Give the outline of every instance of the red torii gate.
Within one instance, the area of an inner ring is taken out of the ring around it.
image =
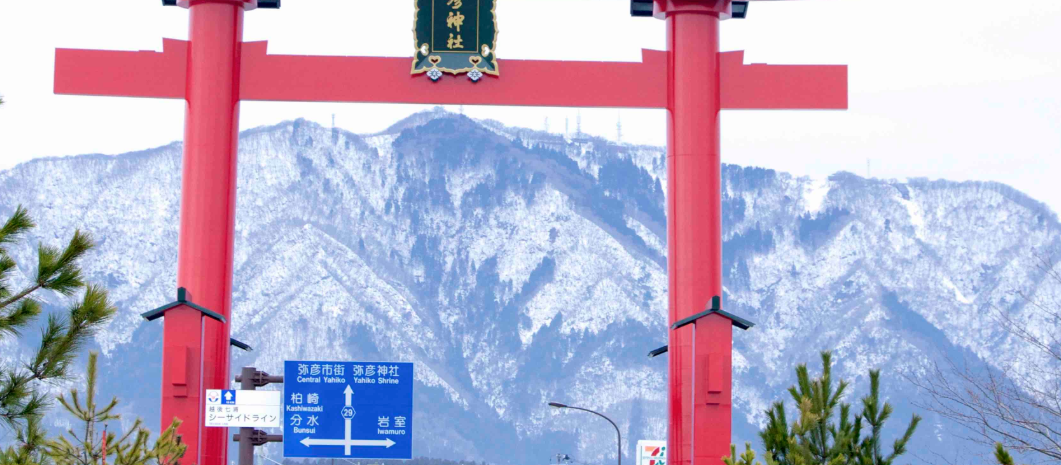
[[[667,52],[644,50],[642,63],[503,60],[503,76],[474,83],[453,75],[433,83],[422,76],[409,76],[409,58],[268,55],[265,42],[242,43],[243,11],[266,5],[264,0],[162,0],[190,9],[189,41],[164,39],[162,53],[56,49],[54,92],[64,94],[185,99],[186,107],[177,286],[186,289],[165,316],[161,419],[164,428],[174,416],[184,421],[180,431],[189,451],[185,459],[189,465],[227,465],[228,429],[202,427],[204,389],[228,389],[233,239],[235,213],[239,101],[244,100],[649,108],[668,109],[668,231],[669,320],[672,324],[691,319],[722,294],[720,155],[719,120],[721,109],[847,109],[847,67],[744,65],[742,52],[719,53],[719,22],[732,14],[732,0],[651,0],[653,16],[667,21]],[[730,450],[732,325],[743,323],[726,313],[708,311],[698,323],[704,330],[676,329],[669,333],[669,460],[678,465],[717,465]],[[220,321],[203,317],[202,306],[221,315]],[[644,8],[650,0],[634,0]]]

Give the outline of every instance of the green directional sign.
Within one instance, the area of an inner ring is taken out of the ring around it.
[[[438,80],[446,73],[458,74],[465,73],[474,81],[478,81],[484,74],[499,75],[495,52],[497,31],[495,10],[497,0],[414,0],[416,8],[414,30],[416,51],[413,59],[412,74],[426,74],[433,80]]]

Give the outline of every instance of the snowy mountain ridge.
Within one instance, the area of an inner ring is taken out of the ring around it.
[[[279,373],[284,359],[396,360],[417,362],[415,455],[532,464],[563,450],[584,463],[615,459],[611,426],[545,407],[554,400],[607,412],[624,430],[624,455],[631,459],[636,439],[663,439],[666,434],[666,362],[644,355],[666,341],[665,155],[661,148],[619,145],[599,138],[567,138],[437,111],[414,115],[381,133],[363,136],[298,120],[241,133],[232,335],[255,346],[255,352],[234,354],[233,367],[248,365]],[[734,442],[753,441],[764,411],[792,382],[792,367],[799,362],[815,367],[819,349],[835,350],[839,375],[854,382],[857,396],[866,389],[866,369],[915,372],[943,355],[966,354],[987,360],[1041,363],[983,315],[994,306],[1019,317],[1026,312],[1017,291],[1058,294],[1033,266],[1035,254],[1059,252],[1061,225],[1049,208],[1008,187],[995,183],[866,179],[844,172],[819,181],[761,168],[723,166],[724,274],[727,308],[758,323],[753,330],[734,335]],[[92,281],[106,284],[122,312],[96,340],[108,366],[138,380],[159,378],[161,325],[144,323],[138,313],[172,300],[175,284],[181,145],[176,143],[126,155],[39,159],[0,173],[0,215],[8,216],[19,203],[28,208],[40,226],[13,253],[27,276],[37,240],[55,244],[78,227],[90,230],[100,244],[84,270]],[[102,388],[127,400],[127,409],[157,424],[158,386],[114,378]],[[928,415],[915,446],[955,447],[948,422]],[[897,408],[896,423],[907,418],[916,392],[892,379],[883,388]],[[1042,331],[1061,330],[1043,321]]]

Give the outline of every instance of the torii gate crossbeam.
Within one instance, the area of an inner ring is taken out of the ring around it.
[[[744,65],[742,52],[719,53],[719,22],[730,14],[731,0],[654,0],[654,15],[667,21],[667,52],[644,51],[641,63],[503,60],[501,78],[487,77],[477,84],[450,75],[435,83],[409,73],[409,58],[340,57],[268,55],[265,42],[242,43],[244,11],[255,8],[258,0],[178,0],[190,10],[189,41],[164,40],[162,53],[56,49],[54,93],[61,94],[185,99],[186,109],[177,285],[189,291],[188,301],[218,313],[226,320],[217,322],[188,306],[178,306],[165,315],[161,419],[164,427],[173,416],[184,421],[179,433],[189,447],[184,464],[227,465],[227,430],[202,427],[204,389],[225,389],[230,385],[229,343],[236,184],[239,102],[245,100],[659,108],[668,110],[668,234],[669,320],[672,324],[697,313],[722,293],[721,246],[721,195],[719,117],[722,109],[847,109],[847,66]],[[731,319],[718,313],[703,317],[704,331],[670,330],[669,395],[669,460],[676,465],[718,465],[728,453],[731,433]]]
[[[450,77],[428,86],[420,76],[408,76],[409,58],[276,55],[267,55],[267,42],[243,42],[241,56],[240,101],[274,101],[493,105],[574,107],[667,108],[668,71],[667,52],[643,49],[641,62],[601,62],[504,60],[504,78],[493,79],[481,86]],[[163,39],[163,51],[109,51],[70,49],[56,49],[55,92],[59,94],[185,99],[189,41]],[[743,64],[744,51],[720,53],[722,108],[729,109],[847,109],[847,66],[838,65],[785,65]],[[357,76],[357,85],[351,85],[350,76]]]

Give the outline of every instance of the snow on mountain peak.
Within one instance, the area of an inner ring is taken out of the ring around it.
[[[666,362],[644,354],[666,342],[667,271],[666,264],[665,153],[659,148],[559,138],[434,110],[408,118],[380,134],[361,136],[299,120],[247,131],[241,134],[232,334],[256,347],[253,353],[234,353],[233,367],[248,365],[279,373],[284,359],[395,360],[416,362],[417,455],[525,464],[547,460],[547,451],[565,450],[585,463],[615,458],[611,427],[551,411],[544,404],[552,399],[603,410],[619,422],[628,455],[637,439],[662,439],[666,433]],[[1007,187],[990,183],[931,181],[884,182],[841,173],[816,181],[766,169],[723,166],[723,266],[727,306],[757,323],[753,330],[734,334],[734,442],[753,441],[771,401],[784,398],[795,363],[815,363],[819,349],[835,350],[838,376],[855,381],[855,395],[864,390],[866,369],[915,370],[948,353],[969,353],[988,360],[1034,361],[983,313],[992,306],[1023,315],[1017,290],[1058,295],[1033,267],[1035,252],[1058,252],[1060,226],[1048,208]],[[12,251],[19,263],[32,263],[35,241],[55,242],[79,227],[92,231],[100,244],[84,267],[89,279],[106,285],[122,312],[97,339],[108,367],[145,380],[159,376],[161,325],[143,323],[138,313],[172,300],[175,284],[181,146],[173,144],[133,154],[35,160],[0,173],[0,215],[9,215],[18,203],[27,206],[40,226]],[[158,384],[135,385],[115,376],[102,389],[129,400],[153,424]],[[903,415],[917,393],[890,380],[884,390]],[[911,447],[953,447],[951,436],[918,435]]]

